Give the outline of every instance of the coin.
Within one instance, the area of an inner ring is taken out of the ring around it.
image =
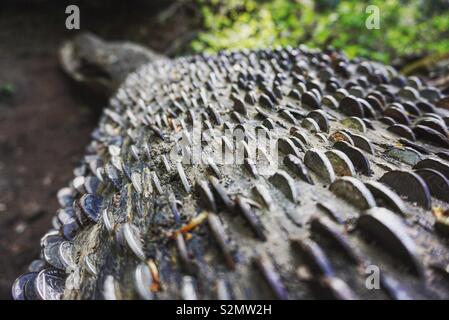
[[[35,287],[38,298],[42,300],[60,300],[63,295],[65,284],[65,280],[64,273],[56,269],[50,268],[42,270],[36,277],[35,280]]]
[[[14,300],[26,300],[25,288],[26,284],[30,281],[34,281],[34,280],[38,273],[36,272],[30,272],[22,275],[15,280],[12,286],[12,296]]]

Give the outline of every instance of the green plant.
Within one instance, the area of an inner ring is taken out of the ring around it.
[[[414,54],[432,54],[449,52],[449,9],[446,1],[406,0],[390,0],[350,1],[328,0],[311,1],[299,0],[274,0],[270,1],[240,0],[223,1],[213,0],[197,0],[203,17],[204,29],[192,43],[192,49],[197,52],[214,52],[225,49],[257,48],[271,46],[279,46],[304,44],[314,47],[325,47],[330,45],[345,52],[349,57],[360,56],[391,63],[392,58]],[[369,15],[365,10],[368,5],[376,5],[380,10],[380,29],[366,29],[365,22]]]
[[[10,83],[8,83],[0,85],[0,98],[3,97],[5,98],[10,97],[14,95],[16,91],[16,89],[14,85]]]

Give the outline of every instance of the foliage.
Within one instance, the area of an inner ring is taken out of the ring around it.
[[[16,89],[14,85],[10,83],[5,83],[7,84],[1,84],[0,87],[0,101],[2,101],[8,98],[10,98],[16,93]]]
[[[429,54],[449,52],[449,2],[445,0],[352,0],[348,1],[332,0],[267,0],[263,1],[251,0],[197,0],[203,19],[204,29],[192,43],[193,50],[197,52],[214,52],[225,49],[258,48],[270,46],[279,46],[304,44],[314,47],[325,47],[329,45],[342,50],[350,57],[361,56],[385,62],[391,62],[393,58],[415,54]],[[380,10],[380,29],[366,29],[365,22],[369,15],[366,11],[367,5],[376,5]]]

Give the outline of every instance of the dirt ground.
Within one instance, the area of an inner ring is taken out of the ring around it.
[[[51,219],[58,208],[55,193],[68,184],[73,176],[73,169],[81,158],[106,99],[90,96],[84,89],[79,88],[64,75],[58,66],[57,49],[63,40],[76,34],[65,28],[65,4],[60,2],[31,1],[1,2],[0,7],[0,299],[10,299],[10,287],[15,278],[26,270],[29,263],[39,255],[39,239],[51,225]],[[148,1],[139,6],[139,0],[128,6],[122,1],[107,1],[106,5],[101,1],[78,1],[81,13],[81,31],[92,31],[108,39],[126,39],[142,43],[162,53],[173,55],[184,51],[193,34],[195,14],[184,6],[177,9],[165,1]],[[155,17],[165,17],[161,22]]]

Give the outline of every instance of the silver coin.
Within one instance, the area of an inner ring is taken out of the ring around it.
[[[35,287],[36,293],[38,298],[42,300],[60,300],[63,295],[65,284],[65,280],[64,273],[56,269],[49,268],[43,270],[36,276],[35,281]]]
[[[66,207],[68,208],[60,209],[58,210],[57,215],[58,218],[61,223],[64,224],[68,223],[72,219],[74,219],[75,215],[74,209],[70,207]]]
[[[86,268],[87,271],[93,276],[97,276],[97,270],[95,265],[93,261],[92,254],[91,254],[84,256],[84,264]]]
[[[87,193],[96,194],[99,189],[100,189],[101,183],[100,179],[97,178],[99,177],[93,176],[87,176],[85,180],[84,187]]]
[[[45,261],[41,259],[36,259],[31,262],[28,268],[28,271],[31,272],[38,272],[42,270],[47,265]]]
[[[104,208],[102,212],[102,216],[104,225],[108,231],[108,232],[112,233],[114,229],[114,223],[111,218],[109,214],[109,212],[107,208]]]
[[[143,262],[136,267],[135,274],[135,286],[138,293],[141,298],[145,300],[152,300],[153,298],[153,294],[151,290],[151,286],[153,282],[153,277],[152,279],[151,271],[147,264]]]
[[[74,196],[73,192],[71,188],[66,187],[59,190],[57,194],[57,198],[59,203],[62,207],[67,207],[71,206],[74,200]]]
[[[65,268],[63,269],[69,268],[73,269],[76,267],[75,256],[75,251],[74,246],[71,242],[67,241],[63,241],[59,246],[59,250],[58,251],[61,263],[63,264]]]
[[[36,273],[33,278],[26,282],[24,287],[25,297],[26,300],[38,300],[38,296],[37,296],[35,284],[36,284],[36,280],[38,273]]]
[[[81,228],[79,224],[76,219],[77,218],[70,218],[64,223],[61,229],[61,231],[64,236],[64,238],[70,241],[74,240]]]
[[[60,242],[53,243],[45,247],[43,251],[44,258],[47,263],[52,266],[56,268],[61,270],[65,270],[65,266],[61,260],[59,252],[59,250],[60,244],[64,241]]]
[[[42,237],[40,241],[41,247],[46,247],[51,244],[64,241],[63,237],[60,235],[59,231],[55,230],[50,230]]]
[[[103,202],[103,198],[99,196],[92,194],[85,194],[81,197],[80,202],[81,208],[86,217],[93,222],[97,222],[99,218],[101,207],[102,209]]]
[[[115,242],[118,248],[123,249],[126,247],[126,242],[124,234],[124,229],[123,224],[119,224],[117,228],[115,228],[115,231],[114,236]]]
[[[25,292],[25,287],[29,281],[34,281],[34,280],[38,273],[36,272],[29,272],[31,273],[26,273],[17,278],[14,282],[12,286],[12,296],[14,300],[26,300],[27,298]]]
[[[135,226],[129,223],[125,223],[123,226],[123,232],[126,242],[128,246],[140,260],[145,260],[145,254],[142,247],[142,244],[139,231]]]
[[[85,184],[85,177],[83,176],[78,176],[74,178],[72,182],[73,187],[80,193],[85,193],[84,182]]]
[[[65,283],[65,288],[69,290],[79,290],[81,286],[81,282],[80,269],[76,269],[68,275],[66,280]]]
[[[58,218],[59,217],[55,216],[52,219],[52,227],[55,229],[59,229],[61,227],[61,223]]]
[[[193,277],[189,276],[184,276],[182,279],[181,295],[183,300],[196,300],[198,299],[196,291],[196,286]]]
[[[118,286],[118,284],[112,275],[108,275],[104,281],[103,294],[105,300],[120,300],[120,292]]]

